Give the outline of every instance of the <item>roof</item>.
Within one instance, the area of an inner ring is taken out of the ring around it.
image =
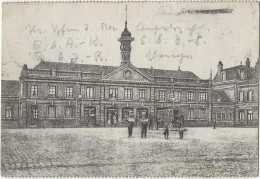
[[[244,75],[247,75],[245,74],[246,70],[246,66],[244,65],[237,65],[239,66],[235,66],[230,68],[223,69],[223,72],[227,73],[226,74],[226,80],[230,80],[243,79],[241,75],[241,72],[244,72]],[[248,73],[248,78],[246,79],[250,79],[257,78],[256,71],[256,69],[252,67],[250,67]],[[217,73],[214,78],[213,81],[219,81],[219,78],[218,73]]]
[[[106,74],[110,73],[120,67],[118,66],[104,66],[100,65],[82,64],[70,63],[54,62],[42,61],[32,69],[55,69],[65,71],[78,71],[92,73],[98,73],[106,75]],[[198,77],[194,73],[189,71],[173,70],[154,69],[152,68],[137,68],[139,71],[148,77],[154,77],[175,78],[181,78],[198,79]]]
[[[227,103],[233,103],[232,99],[223,91],[225,90],[213,90],[212,93],[212,102]]]
[[[5,96],[17,96],[18,98],[20,91],[20,83],[19,81],[11,80],[2,80],[1,83],[1,93],[2,97]]]
[[[34,69],[40,70],[41,69],[54,69],[64,71],[77,71],[93,73],[102,73],[107,74],[118,68],[118,67],[112,66],[90,65],[92,64],[83,64],[69,63],[55,62],[41,61],[40,63],[33,68]]]

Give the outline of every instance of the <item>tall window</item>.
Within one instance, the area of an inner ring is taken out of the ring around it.
[[[200,99],[199,97],[200,101],[206,101],[206,94],[207,93],[203,92],[198,95],[200,95]]]
[[[73,97],[73,87],[66,87],[66,97]]]
[[[223,71],[221,74],[221,80],[224,81],[226,80],[226,75]]]
[[[86,88],[86,98],[94,98],[94,88]]]
[[[206,110],[204,109],[200,109],[199,112],[199,116],[197,116],[201,119],[205,119],[206,117],[205,113],[206,115]]]
[[[109,91],[109,97],[110,99],[115,98],[117,98],[117,89],[115,88],[110,88]]]
[[[241,90],[239,93],[239,101],[242,102],[243,102],[243,92]]]
[[[248,101],[252,101],[252,90],[249,90],[248,92],[247,99],[248,97]]]
[[[239,114],[239,120],[243,120],[244,118],[244,111],[240,111]]]
[[[175,94],[175,99],[176,101],[180,101],[181,99],[181,92],[179,91],[178,90]]]
[[[245,77],[245,72],[241,71],[241,79],[244,79]]]
[[[50,86],[49,89],[49,95],[52,97],[56,97],[56,86]]]
[[[51,118],[56,118],[56,110],[55,106],[49,106],[48,111],[48,117]]]
[[[31,96],[37,96],[38,94],[38,86],[36,85],[32,85],[31,88]]]
[[[253,120],[253,114],[252,110],[248,110],[247,115],[248,120]]]
[[[188,113],[189,119],[194,119],[194,110],[193,109],[189,109],[188,111],[189,115]]]
[[[67,118],[73,118],[73,108],[71,107],[66,107],[65,116]]]
[[[223,111],[221,114],[222,120],[226,120],[226,115]]]
[[[165,101],[166,97],[166,91],[164,90],[159,90],[159,101]]]
[[[165,101],[166,97],[166,90],[159,90],[159,100],[161,101]]]
[[[133,97],[133,93],[132,89],[125,89],[125,98],[128,99],[132,99]]]
[[[33,119],[37,119],[38,117],[38,110],[37,106],[32,106],[32,115]]]
[[[5,117],[8,118],[12,118],[12,106],[6,106],[5,113]]]
[[[140,89],[139,92],[139,99],[145,99],[145,89]]]
[[[192,92],[188,92],[188,101],[193,101],[194,99],[194,93]]]

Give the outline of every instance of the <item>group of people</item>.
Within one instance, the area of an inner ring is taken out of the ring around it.
[[[148,122],[148,118],[146,118],[145,113],[142,113],[142,116],[140,120],[141,124],[141,135],[142,139],[144,136],[146,139],[147,132]],[[128,123],[129,121],[128,130],[128,137],[131,137],[132,135],[132,133],[134,125],[134,121],[135,121],[134,119],[133,112],[129,112],[129,116],[127,118]]]
[[[142,113],[141,114],[140,122],[141,126],[141,138],[147,138],[147,130],[149,124],[149,129],[151,129],[151,120],[148,120],[148,119],[145,112],[144,112]],[[132,135],[134,124],[135,121],[134,116],[132,111],[130,111],[128,117],[127,116],[128,126],[128,137],[132,137]],[[163,134],[165,137],[165,139],[169,139],[169,124],[166,123],[164,127],[164,131]],[[180,128],[179,131],[180,139],[183,139],[183,134],[186,129],[184,129]]]

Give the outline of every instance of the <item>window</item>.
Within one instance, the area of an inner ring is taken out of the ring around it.
[[[125,98],[128,99],[132,99],[133,95],[132,89],[125,89]]]
[[[117,89],[115,88],[110,88],[109,91],[109,97],[110,99],[115,98],[117,98]]]
[[[200,93],[200,101],[206,101],[206,93],[204,92],[202,93]]]
[[[226,120],[226,114],[225,113],[221,113],[222,120]]]
[[[239,93],[239,101],[242,102],[243,102],[243,92],[241,90]]]
[[[6,106],[5,115],[6,118],[12,118],[12,106]]]
[[[67,118],[73,118],[73,108],[71,107],[66,107],[66,111],[65,116]]]
[[[179,91],[175,93],[175,99],[176,101],[180,101],[181,99],[181,91],[180,93]]]
[[[245,77],[245,72],[241,71],[241,79],[244,79]]]
[[[73,97],[73,87],[66,87],[66,97]]]
[[[188,111],[189,115],[188,114],[189,118],[190,119],[194,119],[194,110],[193,109],[189,109]]]
[[[139,99],[145,99],[145,90],[144,89],[140,89],[139,92]]]
[[[229,113],[229,120],[232,121],[233,120],[232,113]]]
[[[252,110],[248,110],[247,115],[248,120],[253,120],[253,114]]]
[[[225,72],[222,72],[221,75],[221,80],[224,81],[226,80],[226,76]]]
[[[49,91],[49,95],[52,97],[56,97],[56,86],[50,86]]]
[[[244,118],[244,111],[240,111],[239,114],[239,120],[243,120]]]
[[[194,99],[194,93],[192,92],[188,92],[188,101],[193,101]]]
[[[37,119],[38,117],[38,111],[37,106],[33,106],[32,109],[32,115],[33,119]]]
[[[94,98],[94,88],[86,88],[86,98]]]
[[[252,101],[252,90],[249,90],[248,92],[247,99],[248,97],[248,101]]]
[[[37,96],[38,94],[38,86],[36,85],[32,85],[31,88],[31,96]]]
[[[204,114],[206,114],[206,110],[204,109],[200,109],[199,111],[198,118],[201,119],[206,119],[206,115]]]
[[[48,117],[51,118],[56,118],[56,110],[55,106],[49,106],[48,111]]]
[[[221,119],[221,113],[217,113],[217,120],[220,121]]]
[[[164,90],[159,90],[159,101],[165,101],[166,95],[166,91]]]

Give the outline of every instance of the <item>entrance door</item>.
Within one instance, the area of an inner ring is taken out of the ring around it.
[[[118,126],[118,109],[114,108],[110,108],[112,109],[107,109],[106,122],[106,126],[112,127],[114,126]]]
[[[96,125],[96,108],[94,107],[85,107],[84,110],[84,120],[82,121],[82,125],[85,125],[89,127],[95,127]]]
[[[37,127],[38,125],[38,107],[36,106],[32,106],[31,109],[31,113],[30,126],[34,126]]]

